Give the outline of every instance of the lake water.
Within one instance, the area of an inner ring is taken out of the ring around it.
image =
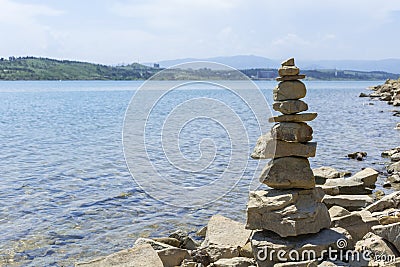
[[[212,215],[218,213],[243,222],[249,189],[259,184],[252,178],[266,162],[248,160],[244,167],[229,163],[232,155],[237,149],[227,140],[227,130],[232,130],[229,136],[240,144],[245,139],[253,147],[261,130],[264,134],[271,127],[263,122],[258,126],[243,103],[237,100],[237,96],[224,89],[193,85],[187,90],[175,90],[168,100],[155,107],[145,128],[145,141],[148,149],[147,156],[158,169],[165,172],[168,182],[176,185],[177,190],[169,186],[170,199],[159,199],[156,193],[142,184],[144,176],[132,178],[125,160],[122,136],[125,113],[132,97],[142,82],[0,82],[0,138],[1,142],[0,165],[1,172],[0,191],[0,266],[72,266],[77,260],[87,260],[130,247],[138,237],[161,236],[179,228],[192,232],[205,224]],[[382,151],[399,145],[400,132],[393,129],[400,120],[389,112],[395,108],[383,102],[357,97],[368,86],[382,83],[375,81],[351,82],[327,82],[307,81],[308,94],[305,100],[309,105],[310,110],[319,114],[316,120],[310,123],[314,130],[314,140],[318,142],[317,156],[310,159],[312,167],[332,166],[340,170],[355,172],[364,167],[372,167],[383,171],[383,160],[379,155]],[[181,119],[188,119],[192,111],[210,110],[217,114],[225,114],[217,102],[231,108],[232,115],[219,118],[225,123],[202,116],[179,129],[179,147],[184,155],[179,163],[191,162],[190,166],[202,168],[201,175],[194,170],[182,170],[159,154],[161,145],[173,150],[178,139],[170,137],[177,132],[171,129],[161,136],[162,121],[157,118],[168,117],[181,102],[189,103],[189,111],[181,113],[166,126],[173,126]],[[220,177],[229,166],[241,170],[240,176],[231,171],[224,181],[235,181],[229,187],[214,191],[202,190],[190,197],[179,195],[181,186],[201,188],[214,182],[213,177]],[[268,103],[272,103],[272,89],[276,83],[267,81],[257,82]],[[367,159],[361,162],[349,160],[344,156],[353,151],[368,151]],[[202,207],[183,205],[201,194]],[[203,155],[216,160],[204,168]],[[190,103],[190,98],[201,100],[216,99],[214,103],[204,102]],[[244,130],[246,135],[243,140],[235,129]],[[129,167],[141,166],[141,155],[135,154],[139,162]],[[245,94],[256,96],[256,89]],[[235,128],[240,120],[243,128]],[[204,197],[212,201],[203,204]],[[159,86],[169,86],[167,81]],[[250,151],[251,147],[244,147],[245,151]],[[171,199],[180,201],[168,203]],[[158,141],[165,136],[162,144]]]

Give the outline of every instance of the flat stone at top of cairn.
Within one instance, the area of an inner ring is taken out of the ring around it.
[[[311,121],[317,117],[317,113],[300,113],[309,109],[308,105],[300,99],[306,97],[306,85],[298,80],[306,77],[298,73],[301,71],[295,66],[294,57],[282,62],[277,80],[281,81],[273,91],[274,100],[273,109],[284,114],[268,119],[272,122],[277,122],[272,128],[269,134],[264,135],[259,138],[256,146],[251,156],[256,159],[272,159],[265,167],[260,176],[260,182],[274,189],[267,191],[258,191],[250,192],[250,198],[247,210],[247,221],[246,228],[254,230],[267,230],[272,231],[283,237],[317,233],[321,230],[330,226],[330,218],[327,208],[322,202],[323,191],[315,187],[315,179],[307,157],[315,156],[316,142],[311,143],[313,130],[305,121]]]

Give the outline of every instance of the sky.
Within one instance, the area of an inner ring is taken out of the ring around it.
[[[400,58],[400,0],[326,0],[322,1],[312,0],[293,1],[271,0],[70,0],[65,1],[43,0],[0,0],[0,57],[19,56],[35,56],[85,61],[111,65],[136,62],[157,62],[161,60],[184,58],[206,58],[218,56],[249,55],[262,56],[273,59],[282,59],[293,56],[299,59],[309,60],[330,59],[373,59]]]

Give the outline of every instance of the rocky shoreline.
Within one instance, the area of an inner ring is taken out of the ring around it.
[[[197,231],[197,238],[179,229],[164,238],[138,238],[133,247],[116,253],[87,262],[76,263],[76,267],[124,266],[145,267],[202,267],[299,266],[352,266],[356,267],[371,266],[400,266],[400,190],[384,196],[377,192],[373,193],[379,175],[387,176],[385,186],[390,187],[400,182],[400,147],[382,152],[382,157],[391,159],[386,168],[387,172],[383,174],[371,168],[366,168],[352,175],[347,172],[342,172],[330,167],[323,167],[311,170],[308,161],[308,157],[314,157],[317,144],[312,141],[312,130],[305,121],[313,120],[317,115],[313,113],[299,113],[308,110],[308,105],[300,99],[306,95],[306,89],[299,79],[305,78],[294,64],[294,59],[290,59],[282,63],[278,79],[281,83],[274,89],[274,109],[284,114],[270,119],[276,123],[269,133],[260,137],[251,156],[255,159],[271,159],[262,172],[260,181],[272,189],[250,192],[246,224],[218,215],[212,216],[207,225]],[[379,99],[400,107],[400,81],[389,80],[383,85],[371,88],[375,93],[361,95]]]

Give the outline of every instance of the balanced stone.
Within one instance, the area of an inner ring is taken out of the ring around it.
[[[282,115],[269,118],[269,122],[295,122],[310,121],[314,120],[317,116],[317,113],[299,113],[301,114],[296,114]]]
[[[273,95],[274,101],[293,100],[294,100],[306,97],[306,88],[303,82],[296,80],[292,81],[285,81],[281,82],[275,87],[273,91]]]
[[[270,187],[278,189],[288,189],[295,188],[306,189],[310,189],[315,187],[315,179],[308,160],[307,158],[297,157],[284,157],[271,160],[263,169],[260,178],[260,182],[264,183]]]
[[[298,75],[300,71],[299,68],[298,68],[294,66],[284,66],[278,69],[278,74],[281,76],[287,76],[294,75]]]
[[[315,188],[307,190],[294,189],[288,190],[278,190],[274,189],[267,191],[254,191],[250,192],[249,200],[247,208],[247,221],[246,228],[253,230],[261,229],[273,231],[282,237],[293,236],[297,236],[303,234],[317,233],[324,228],[329,228],[331,221],[327,207],[321,202],[324,194],[323,190],[319,188]]]
[[[308,106],[304,101],[300,100],[285,100],[287,101],[274,102],[273,105],[273,109],[276,111],[278,111],[284,114],[293,114],[301,112],[308,110]]]
[[[281,65],[282,67],[287,66],[295,66],[295,63],[294,58],[290,58],[286,60],[281,63]]]
[[[294,142],[306,142],[311,141],[313,137],[312,138],[313,131],[311,127],[307,124],[303,122],[282,122],[280,123],[276,123],[271,130],[271,134],[274,139],[285,141]]]
[[[277,77],[276,80],[279,81],[290,81],[294,80],[303,79],[307,76],[306,75],[300,74],[296,75],[286,76],[281,77]]]
[[[316,152],[317,143],[315,142],[300,143],[296,142],[289,142],[273,139],[270,133],[260,136],[258,140],[251,156],[254,159],[261,159],[276,158],[292,156],[307,157],[314,157]]]

